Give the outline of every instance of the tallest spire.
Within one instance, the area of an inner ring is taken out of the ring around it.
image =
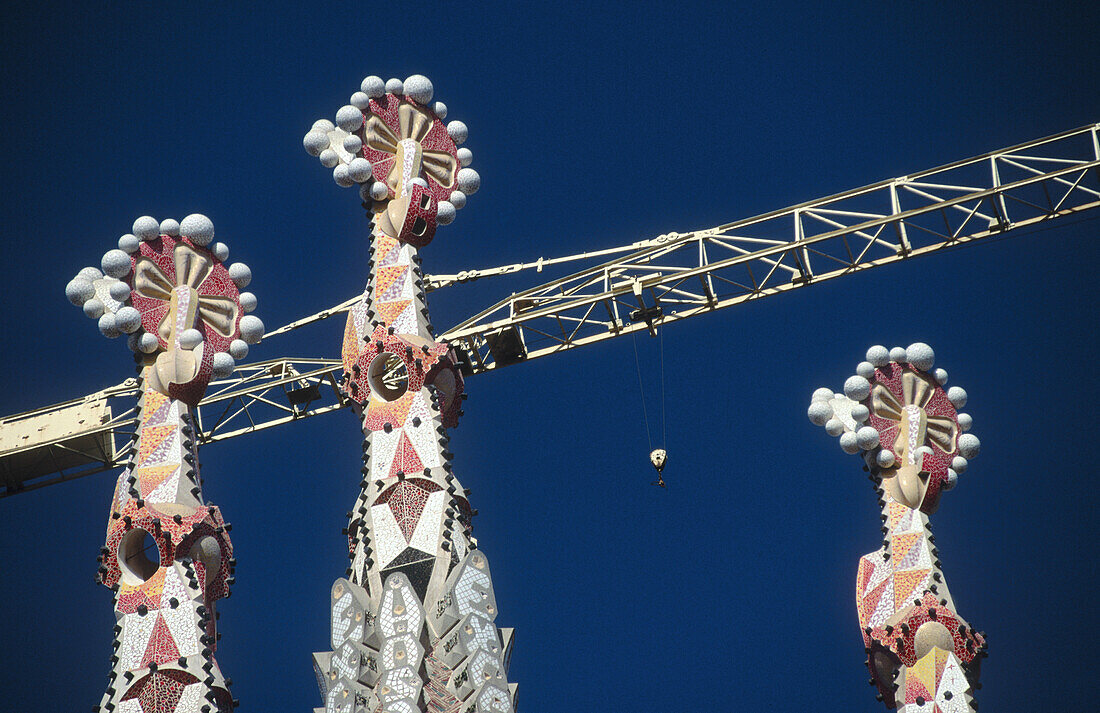
[[[357,408],[364,434],[361,492],[348,516],[349,569],[331,586],[331,651],[313,655],[326,713],[514,711],[515,687],[506,680],[512,631],[496,627],[497,608],[487,559],[472,535],[469,495],[455,475],[446,430],[456,425],[465,395],[459,360],[448,344],[437,342],[428,315],[418,249],[430,244],[439,225],[448,225],[480,185],[479,175],[468,166],[474,155],[464,147],[468,128],[461,122],[444,123],[448,108],[433,99],[433,84],[416,74],[404,80],[367,77],[333,122],[318,120],[302,142],[332,172],[336,184],[356,186],[371,217],[369,275],[362,298],[350,311],[343,342],[344,389]]]

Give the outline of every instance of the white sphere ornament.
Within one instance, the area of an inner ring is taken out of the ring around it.
[[[814,401],[829,400],[834,398],[834,393],[830,388],[822,387],[815,390],[812,395],[811,400]]]
[[[351,154],[356,155],[361,152],[363,143],[359,136],[354,134],[350,134],[345,136],[342,143],[344,150]]]
[[[228,274],[239,289],[243,289],[249,285],[252,278],[252,274],[250,269],[246,264],[238,262],[231,265],[228,270]]]
[[[850,414],[854,421],[862,423],[868,419],[870,413],[868,408],[864,404],[858,403],[851,407]]]
[[[138,339],[138,347],[141,352],[149,354],[157,350],[160,345],[158,338],[153,334],[146,332],[147,333],[142,333]]]
[[[863,361],[858,364],[856,368],[856,374],[869,380],[874,377],[875,369],[874,365],[867,361]]]
[[[73,305],[78,306],[82,306],[95,295],[95,289],[92,282],[82,277],[76,277],[66,285],[65,292],[66,296]]]
[[[895,464],[896,458],[893,452],[889,450],[883,449],[878,452],[876,457],[876,461],[879,467],[884,468],[890,468]]]
[[[480,188],[480,177],[476,170],[469,168],[461,168],[457,175],[457,185],[458,189],[468,196],[475,194]]]
[[[404,93],[404,89],[402,81],[396,78],[391,78],[385,82],[385,89],[386,93],[397,95],[401,95]]]
[[[948,373],[945,369],[941,368],[936,368],[933,373],[933,375],[937,382],[941,386],[945,386],[948,381]]]
[[[843,422],[836,418],[831,418],[825,422],[824,426],[827,433],[833,437],[837,437],[844,432],[844,426]]]
[[[187,216],[180,222],[180,236],[188,239],[196,245],[205,247],[214,239],[214,226],[212,221],[206,215],[195,213]]]
[[[98,319],[104,314],[105,308],[104,304],[100,299],[93,297],[85,301],[82,306],[84,314],[91,319]]]
[[[122,281],[112,282],[107,291],[112,299],[118,302],[126,302],[129,298],[131,294],[131,290],[128,284]]]
[[[865,356],[866,360],[876,367],[881,367],[886,365],[890,359],[888,350],[884,346],[876,345],[868,349]]]
[[[180,226],[179,222],[174,219],[168,218],[160,222],[160,233],[164,235],[175,237],[179,235]]]
[[[372,184],[370,191],[371,198],[376,201],[382,201],[389,197],[389,187],[383,182],[379,181]]]
[[[82,278],[91,282],[92,282],[103,277],[102,271],[93,267],[85,267],[78,272],[77,277]]]
[[[131,260],[130,255],[123,251],[118,249],[113,249],[104,254],[101,264],[104,273],[112,277],[119,278],[125,277],[131,271]]]
[[[448,200],[456,209],[460,209],[464,208],[467,202],[467,197],[465,193],[456,190],[451,192]]]
[[[248,343],[241,339],[234,339],[229,346],[229,353],[232,358],[236,360],[241,360],[247,357],[249,351],[249,347]]]
[[[898,363],[905,363],[906,359],[906,350],[902,347],[895,347],[889,350],[889,360]]]
[[[119,239],[118,244],[118,248],[126,253],[131,254],[138,251],[140,244],[139,238],[132,234],[124,234]]]
[[[473,162],[473,155],[470,149],[464,147],[457,150],[457,157],[462,167],[467,167]]]
[[[190,350],[194,349],[203,341],[203,337],[200,331],[194,328],[189,328],[180,333],[178,340],[180,347],[186,350]]]
[[[235,363],[233,358],[228,353],[218,352],[213,355],[213,376],[216,378],[225,378],[231,375],[235,367]]]
[[[350,133],[356,131],[363,125],[364,117],[362,110],[350,104],[342,107],[336,112],[335,123],[339,128]]]
[[[949,468],[947,471],[947,476],[945,481],[942,486],[942,490],[948,491],[953,489],[957,486],[958,480],[958,473],[953,469]]]
[[[432,83],[426,76],[418,74],[414,74],[405,79],[403,83],[403,93],[417,103],[423,105],[427,105],[431,100],[434,94],[434,89]]]
[[[315,121],[311,128],[311,131],[318,131],[324,133],[332,132],[335,128],[335,125],[330,121],[326,119],[320,119]]]
[[[242,317],[239,324],[240,336],[247,344],[256,344],[262,339],[264,332],[264,326],[261,320],[257,317],[253,315],[247,315]]]
[[[971,415],[967,413],[958,413],[956,418],[961,430],[965,432],[970,430],[972,428],[973,420]]]
[[[910,345],[906,348],[906,359],[909,364],[915,368],[926,372],[930,371],[934,363],[935,357],[933,349],[927,344],[921,342],[917,342]]]
[[[455,120],[447,124],[447,132],[456,145],[460,145],[466,141],[468,137],[468,128],[463,122]]]
[[[865,399],[870,395],[871,387],[868,379],[858,375],[850,376],[845,382],[844,387],[844,394],[850,399],[854,401],[861,401]]]
[[[958,440],[958,451],[960,455],[968,460],[975,458],[979,454],[981,445],[979,439],[974,434],[966,433],[960,436]]]
[[[965,472],[968,467],[968,463],[967,459],[961,456],[956,456],[952,459],[951,468],[960,474]]]
[[[241,292],[238,299],[242,309],[246,314],[254,311],[257,306],[257,298],[252,292]]]
[[[835,415],[832,406],[827,401],[819,400],[817,401],[812,401],[807,411],[807,414],[812,423],[819,426],[823,426]]]
[[[124,306],[115,313],[115,319],[116,327],[122,332],[128,334],[132,334],[138,330],[141,326],[141,316],[137,309],[129,306]]]
[[[879,434],[877,430],[870,426],[863,426],[856,433],[857,441],[861,450],[870,450],[879,446]]]
[[[320,153],[318,157],[321,164],[327,168],[333,168],[340,163],[338,154],[332,148],[327,148]]]
[[[441,120],[445,119],[448,111],[447,106],[443,102],[435,101],[431,107],[434,114]]]
[[[956,409],[960,409],[964,407],[967,402],[967,392],[962,387],[954,386],[947,390],[947,396],[949,400]]]
[[[154,218],[150,216],[142,216],[135,220],[132,227],[132,234],[142,240],[154,240],[160,236],[160,223]]]
[[[104,336],[112,339],[120,336],[121,332],[116,324],[115,315],[108,313],[101,315],[98,321],[98,325],[99,329]]]
[[[352,94],[348,103],[365,112],[369,111],[370,97],[364,92],[360,91]]]
[[[218,242],[213,245],[211,249],[215,257],[221,262],[227,261],[229,256],[229,248],[224,242]]]
[[[417,176],[410,181],[410,186],[415,185],[427,189],[428,187],[427,181],[421,176]]]
[[[860,451],[860,448],[856,434],[851,432],[846,431],[840,435],[839,440],[840,446],[845,453],[850,454],[854,454]]]
[[[312,130],[305,134],[303,140],[303,146],[309,154],[316,157],[320,156],[321,152],[330,147],[330,141],[328,135],[320,131]]]
[[[386,89],[385,82],[378,76],[372,75],[365,78],[361,84],[361,91],[371,98],[379,98],[386,93]]]
[[[351,187],[355,182],[350,178],[348,166],[343,164],[338,164],[333,170],[333,179],[340,187]]]
[[[440,201],[437,205],[437,213],[436,220],[439,225],[447,225],[453,222],[456,216],[456,209],[455,205],[448,201]]]

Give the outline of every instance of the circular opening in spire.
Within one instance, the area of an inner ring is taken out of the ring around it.
[[[373,394],[385,401],[394,401],[402,397],[408,391],[408,374],[403,360],[395,354],[388,352],[382,352],[373,359],[368,369],[367,380]]]
[[[131,585],[140,585],[149,579],[158,571],[160,564],[160,553],[156,541],[148,532],[140,528],[133,528],[122,537],[118,549],[118,560],[122,576],[124,582]]]

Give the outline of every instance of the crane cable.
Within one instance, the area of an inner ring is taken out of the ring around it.
[[[660,448],[665,449],[667,444],[666,398],[665,393],[665,370],[663,329],[659,333],[660,372],[661,428]],[[642,404],[643,417],[646,427],[647,439],[650,451],[654,450],[653,446],[652,431],[648,419],[648,414],[640,365],[640,359],[637,344],[637,332],[631,334],[633,344],[639,387],[639,391]]]

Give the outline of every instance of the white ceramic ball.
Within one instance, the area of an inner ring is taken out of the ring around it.
[[[856,368],[856,374],[869,380],[874,377],[875,369],[874,365],[867,361],[863,361],[858,364]]]
[[[943,491],[949,491],[955,488],[958,482],[958,473],[953,469],[949,468],[946,474],[946,478],[942,486]]]
[[[228,274],[239,289],[243,289],[249,285],[252,278],[252,274],[250,269],[246,264],[238,262],[231,265],[228,270]]]
[[[121,331],[117,327],[114,314],[106,313],[101,315],[98,321],[98,325],[99,329],[103,335],[111,339],[116,338],[121,335]]]
[[[948,388],[947,395],[949,400],[956,409],[960,409],[964,407],[967,402],[967,392],[962,387],[956,386]]]
[[[970,430],[972,428],[973,420],[971,415],[967,413],[957,413],[957,419],[960,429],[965,432]]]
[[[890,349],[889,356],[890,361],[898,363],[905,363],[906,359],[906,350],[902,347],[895,347]]]
[[[82,278],[91,282],[92,282],[103,277],[102,271],[94,267],[85,267],[78,272],[77,277]]]
[[[460,209],[464,208],[467,202],[467,197],[465,193],[456,190],[451,192],[448,200],[456,209]]]
[[[475,194],[480,188],[480,177],[476,170],[469,168],[461,168],[457,175],[457,185],[458,189],[468,196]]]
[[[417,176],[410,181],[410,185],[419,186],[427,190],[428,186],[426,179],[420,176]]]
[[[326,119],[320,119],[315,121],[311,128],[311,131],[318,131],[324,133],[330,132],[335,129],[335,125],[330,121]]]
[[[142,216],[135,220],[132,227],[132,234],[143,240],[154,240],[160,236],[160,223],[154,218],[150,216]]]
[[[141,315],[135,308],[128,306],[124,306],[115,313],[115,317],[116,327],[122,332],[128,334],[132,334],[138,330],[141,326]]]
[[[951,468],[960,474],[965,472],[968,467],[968,463],[967,459],[961,456],[956,456],[952,459]]]
[[[342,145],[345,151],[353,155],[358,155],[362,149],[363,143],[359,136],[355,134],[349,134],[342,140]]]
[[[119,278],[125,277],[131,271],[131,260],[130,255],[123,251],[118,249],[113,249],[104,254],[101,264],[104,273],[112,277]]]
[[[249,347],[248,343],[241,339],[234,339],[229,346],[229,354],[236,360],[241,360],[247,357],[249,351]]]
[[[884,346],[876,345],[869,348],[866,353],[865,357],[868,362],[877,367],[885,366],[890,361],[889,352]]]
[[[854,401],[861,401],[865,399],[870,395],[871,387],[868,379],[858,375],[850,376],[845,382],[844,387],[844,392],[847,397]]]
[[[812,423],[823,427],[829,419],[833,417],[834,413],[832,406],[827,401],[820,400],[816,401],[812,401],[808,409],[807,414]]]
[[[437,117],[438,119],[443,120],[447,117],[448,110],[447,106],[442,102],[436,100],[431,107],[433,112]]]
[[[358,108],[349,104],[341,107],[336,113],[335,122],[338,127],[347,132],[353,132],[357,130],[363,125],[364,119],[364,113]]]
[[[257,298],[252,292],[241,292],[239,295],[239,302],[244,313],[251,313],[257,308]]]
[[[160,222],[160,233],[164,235],[175,237],[179,235],[180,226],[179,222],[174,219],[168,218]]]
[[[453,222],[456,216],[456,208],[450,201],[439,201],[437,205],[437,213],[436,220],[439,225],[447,225]]]
[[[152,334],[147,332],[141,334],[138,340],[138,349],[144,353],[151,353],[157,350],[160,345],[158,338]]]
[[[203,340],[203,336],[199,330],[194,328],[189,328],[180,333],[178,340],[179,344],[182,349],[189,350],[195,349]]]
[[[340,187],[351,187],[355,182],[350,178],[348,166],[343,164],[338,164],[333,170],[333,179]]]
[[[894,453],[889,450],[883,449],[878,452],[876,457],[876,461],[879,467],[884,468],[890,468],[895,464],[896,460]]]
[[[262,339],[264,332],[264,326],[261,320],[257,317],[253,315],[247,315],[242,317],[239,324],[240,336],[247,344],[256,344]]]
[[[937,382],[941,386],[945,386],[948,381],[948,373],[945,369],[941,368],[936,368],[933,375]]]
[[[126,302],[130,297],[131,293],[131,289],[126,282],[118,281],[113,283],[108,287],[108,292],[111,298],[118,302]]]
[[[67,284],[65,290],[66,296],[73,305],[78,306],[82,306],[95,295],[95,289],[92,283],[88,280],[81,277],[76,277]]]
[[[879,434],[877,430],[870,426],[863,426],[856,431],[857,441],[861,450],[870,450],[879,446]]]
[[[389,190],[387,185],[381,181],[371,184],[370,195],[373,200],[382,201],[389,197]]]
[[[180,222],[180,236],[190,239],[195,245],[202,246],[206,246],[213,240],[215,232],[213,222],[206,215],[195,213],[187,216]]]
[[[333,168],[339,164],[340,162],[338,154],[332,149],[328,148],[321,152],[318,157],[321,164],[327,168]]]
[[[869,416],[869,410],[865,405],[858,403],[851,407],[850,416],[857,422],[863,423]]]
[[[377,98],[385,94],[385,82],[378,76],[371,75],[364,78],[361,84],[361,91],[372,98]]]
[[[215,257],[221,262],[227,261],[230,253],[227,245],[222,242],[218,242],[213,245],[211,249]]]
[[[405,79],[403,83],[403,88],[404,94],[420,105],[427,105],[432,99],[434,92],[434,88],[431,81],[425,75],[415,74]]]
[[[118,244],[118,248],[126,253],[131,254],[138,251],[140,244],[139,238],[132,234],[124,234],[119,239]]]
[[[400,96],[404,93],[404,89],[402,81],[396,78],[391,78],[385,82],[385,89],[386,93]]]
[[[860,448],[856,434],[851,432],[846,431],[839,436],[839,443],[843,451],[848,454],[854,454],[860,451]]]
[[[836,418],[831,418],[825,422],[824,426],[827,433],[833,437],[837,437],[844,432],[844,426],[843,422]]]
[[[306,134],[303,139],[303,145],[308,154],[316,157],[320,156],[321,152],[330,147],[330,140],[327,134],[320,131],[312,130]]]
[[[369,110],[370,98],[365,92],[359,91],[352,94],[350,98],[349,103],[365,113]]]
[[[906,347],[906,361],[913,367],[922,371],[928,372],[932,367],[934,363],[935,357],[933,349],[927,344],[920,342],[916,342]]]
[[[961,456],[969,460],[974,458],[980,453],[980,440],[974,435],[970,433],[965,433],[959,436],[958,443],[958,451]]]
[[[103,302],[99,298],[92,297],[84,302],[82,306],[83,311],[86,316],[92,319],[98,319],[105,313],[105,307]]]
[[[457,157],[462,167],[467,167],[472,163],[473,159],[472,151],[468,148],[462,147],[457,150]]]
[[[218,352],[213,355],[213,374],[214,378],[225,378],[231,375],[235,367],[235,363],[233,358],[228,353]]]
[[[817,389],[813,392],[811,400],[813,401],[828,400],[834,398],[834,393],[830,388],[822,387]]]
[[[463,122],[455,120],[447,124],[447,132],[456,145],[460,145],[466,141],[468,137],[468,128]]]

